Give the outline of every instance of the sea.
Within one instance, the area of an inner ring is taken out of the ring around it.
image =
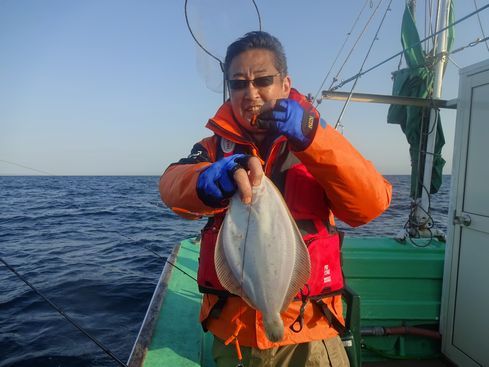
[[[55,305],[122,361],[127,361],[166,259],[175,245],[184,239],[197,236],[205,223],[204,219],[192,221],[179,218],[160,202],[157,176],[0,176],[0,257]],[[0,367],[67,367],[118,366],[116,362],[89,338],[72,325],[4,265],[0,262]],[[393,237],[403,229],[410,211],[409,175],[385,176],[394,185],[392,205],[383,215],[366,225],[353,229],[340,222],[338,226],[350,237],[381,236]],[[450,176],[444,176],[444,181],[438,193],[431,197],[432,216],[436,227],[446,232],[450,185]]]

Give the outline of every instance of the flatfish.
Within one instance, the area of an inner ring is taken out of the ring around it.
[[[279,191],[268,178],[264,177],[261,184],[252,188],[252,200],[250,204],[242,204],[238,193],[233,196],[218,236],[215,254],[215,263],[218,277],[222,285],[230,292],[239,296],[252,307],[261,313],[267,338],[273,342],[282,341],[284,334],[284,325],[280,313],[285,311],[294,297],[310,277],[310,260],[307,248],[295,223]]]

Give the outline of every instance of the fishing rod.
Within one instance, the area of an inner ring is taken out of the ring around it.
[[[46,302],[76,328],[91,340],[108,355],[121,366],[129,367],[116,356],[106,346],[93,336],[91,335],[82,327],[74,320],[69,316],[57,305],[40,291],[33,285],[22,275],[16,271],[16,269],[9,264],[0,256],[0,261],[12,272]]]

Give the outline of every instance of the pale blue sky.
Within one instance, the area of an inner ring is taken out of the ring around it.
[[[4,162],[11,162],[59,175],[108,175],[127,174],[159,175],[169,163],[187,155],[193,144],[210,133],[203,127],[222,102],[218,64],[198,50],[186,27],[182,0],[0,0],[0,175],[38,173]],[[280,1],[276,0],[256,0],[262,16],[263,29],[277,36],[285,47],[294,86],[304,93],[316,93],[365,0]],[[345,136],[385,174],[410,173],[408,146],[398,126],[385,123],[388,106],[354,103],[349,107],[343,120]],[[258,21],[251,1],[225,0],[188,0],[190,20],[199,38],[214,53],[223,58],[227,44],[248,31],[257,29]],[[400,25],[405,1],[395,0],[366,65],[370,66],[400,51]],[[390,73],[398,68],[396,59],[360,79],[355,91],[390,94],[392,85]],[[358,71],[386,6],[384,0],[367,33],[340,76],[347,79]],[[455,48],[465,45],[482,35],[476,16],[457,27]],[[453,60],[462,67],[489,57],[487,47],[482,44],[452,56]],[[450,174],[455,112],[443,113],[447,143],[444,153],[447,164],[445,173]],[[458,69],[450,62],[446,76],[443,97],[449,99],[457,97]],[[343,103],[328,101],[320,104],[320,111],[327,121],[334,125]],[[347,51],[379,1],[372,0],[363,15],[347,46]],[[473,1],[458,0],[455,19],[474,11]],[[482,24],[489,25],[489,10],[481,13]],[[419,9],[420,32],[424,36],[424,16]],[[424,1],[418,0],[418,7],[424,9]],[[480,8],[488,1],[477,0]]]

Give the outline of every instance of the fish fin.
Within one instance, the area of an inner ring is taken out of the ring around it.
[[[300,233],[299,229],[295,225],[294,221],[294,234],[296,238],[296,244],[297,242],[295,257],[296,260],[294,264],[293,274],[297,274],[294,276],[292,276],[292,281],[286,294],[284,298],[284,302],[282,306],[281,312],[284,312],[292,301],[295,295],[300,291],[310,278],[311,272],[311,265],[309,253],[307,247],[304,242]],[[294,220],[291,218],[292,222]]]
[[[227,262],[223,248],[222,233],[224,226],[224,222],[220,229],[217,240],[215,250],[214,257],[216,272],[219,280],[223,287],[231,293],[237,295],[242,294],[242,288],[239,282],[234,275]]]

